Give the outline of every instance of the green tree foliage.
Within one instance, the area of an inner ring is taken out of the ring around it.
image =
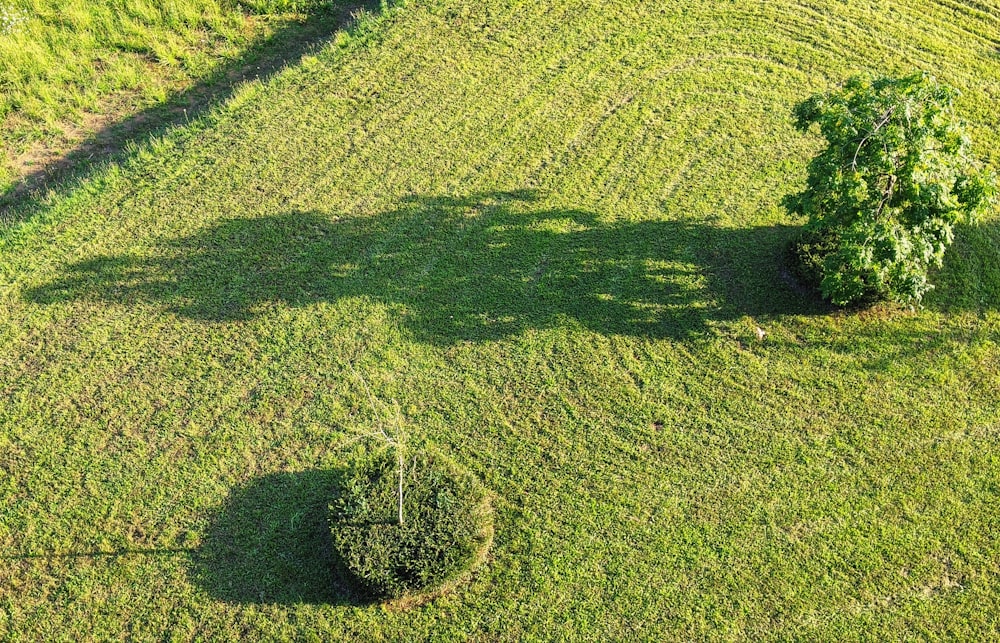
[[[841,89],[812,96],[795,107],[796,128],[806,132],[815,123],[828,144],[809,164],[806,190],[790,199],[792,211],[807,217],[806,232],[792,249],[802,274],[815,280],[824,296],[839,305],[885,299],[916,304],[931,287],[927,277],[930,266],[940,266],[946,247],[952,242],[955,223],[976,221],[996,200],[996,175],[981,169],[969,154],[969,140],[952,108],[957,91],[940,84],[924,72],[900,78],[851,78]]]

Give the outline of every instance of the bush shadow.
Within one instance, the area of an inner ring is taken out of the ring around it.
[[[286,24],[265,39],[253,45],[239,58],[225,64],[189,89],[171,97],[165,103],[148,108],[124,119],[106,124],[66,154],[23,177],[11,189],[0,193],[0,223],[10,227],[30,219],[46,190],[58,183],[67,183],[87,176],[102,163],[120,161],[139,143],[162,135],[169,130],[191,120],[197,119],[228,99],[239,86],[246,82],[259,81],[264,82],[318,49],[337,31],[351,28],[356,11],[376,11],[380,5],[378,0],[334,0],[322,9],[309,14],[302,20]]]
[[[345,472],[337,470],[312,470],[296,473],[276,473],[257,478],[233,490],[224,504],[212,517],[201,546],[192,557],[192,575],[194,582],[217,600],[239,604],[323,604],[363,606],[373,602],[362,592],[358,591],[348,579],[333,549],[327,520],[328,506]]]
[[[802,294],[783,271],[783,252],[795,228],[780,226],[726,230],[709,224],[672,221],[605,221],[591,211],[539,207],[536,193],[524,191],[477,194],[464,197],[409,197],[392,210],[376,216],[341,218],[316,212],[293,212],[261,218],[223,220],[194,234],[129,254],[93,257],[67,266],[56,280],[24,291],[27,301],[44,304],[78,300],[154,305],[188,318],[216,322],[246,321],[264,313],[277,302],[298,307],[350,297],[367,297],[394,307],[403,323],[419,340],[443,344],[501,339],[524,331],[576,323],[601,334],[683,339],[704,335],[713,323],[750,315],[813,314],[829,310],[818,298]]]

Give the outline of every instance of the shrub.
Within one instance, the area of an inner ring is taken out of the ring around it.
[[[337,489],[330,505],[330,525],[334,547],[345,569],[364,590],[377,597],[395,599],[408,596],[433,595],[463,577],[482,561],[492,540],[492,512],[485,489],[470,475],[437,451],[424,451],[405,459],[403,482],[404,519],[401,525],[396,512],[399,475],[395,456],[387,452],[356,462]]]
[[[838,305],[885,299],[916,303],[930,287],[927,276],[930,266],[940,266],[947,246],[952,242],[954,224],[964,221],[974,222],[995,201],[996,181],[992,174],[982,171],[969,155],[969,140],[954,113],[953,101],[958,93],[922,73],[899,78],[852,78],[840,89],[811,97],[795,107],[796,127],[804,132],[816,123],[828,144],[809,164],[806,190],[790,199],[791,211],[807,217],[806,232],[791,251],[799,274],[818,283],[823,295]]]

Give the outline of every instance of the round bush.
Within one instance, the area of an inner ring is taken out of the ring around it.
[[[356,462],[335,491],[330,507],[331,535],[335,550],[347,571],[360,586],[374,596],[391,599],[437,593],[463,577],[483,560],[492,540],[492,512],[486,491],[472,475],[438,452],[426,451],[405,455],[403,471],[403,523],[398,520],[399,469],[396,453],[388,451]]]

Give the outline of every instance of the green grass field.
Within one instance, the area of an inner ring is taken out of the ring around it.
[[[9,192],[41,191],[61,166],[75,165],[79,159],[106,155],[107,148],[121,148],[126,140],[139,137],[174,121],[188,120],[223,87],[253,75],[261,65],[273,64],[278,50],[290,56],[324,32],[348,3],[335,3],[328,12],[292,13],[314,3],[303,0],[251,0],[241,4],[228,0],[0,0],[0,177],[0,208]]]
[[[1000,169],[1000,6],[992,0],[795,0],[710,2],[411,0],[330,39],[325,47],[265,81],[246,83],[212,110],[140,143],[121,161],[95,165],[53,192],[24,199],[4,214],[0,245],[0,640],[586,640],[797,639],[814,640],[991,639],[1000,633],[1000,216],[962,230],[922,310],[833,311],[793,285],[780,267],[785,245],[801,224],[781,209],[782,196],[799,190],[819,141],[793,131],[790,110],[796,102],[857,72],[928,69],[963,92],[958,107],[985,162]],[[496,530],[491,557],[468,584],[429,605],[403,612],[366,604],[332,579],[323,523],[328,485],[356,439],[378,423],[361,378],[380,400],[399,403],[411,442],[431,442],[476,474],[495,496]]]

